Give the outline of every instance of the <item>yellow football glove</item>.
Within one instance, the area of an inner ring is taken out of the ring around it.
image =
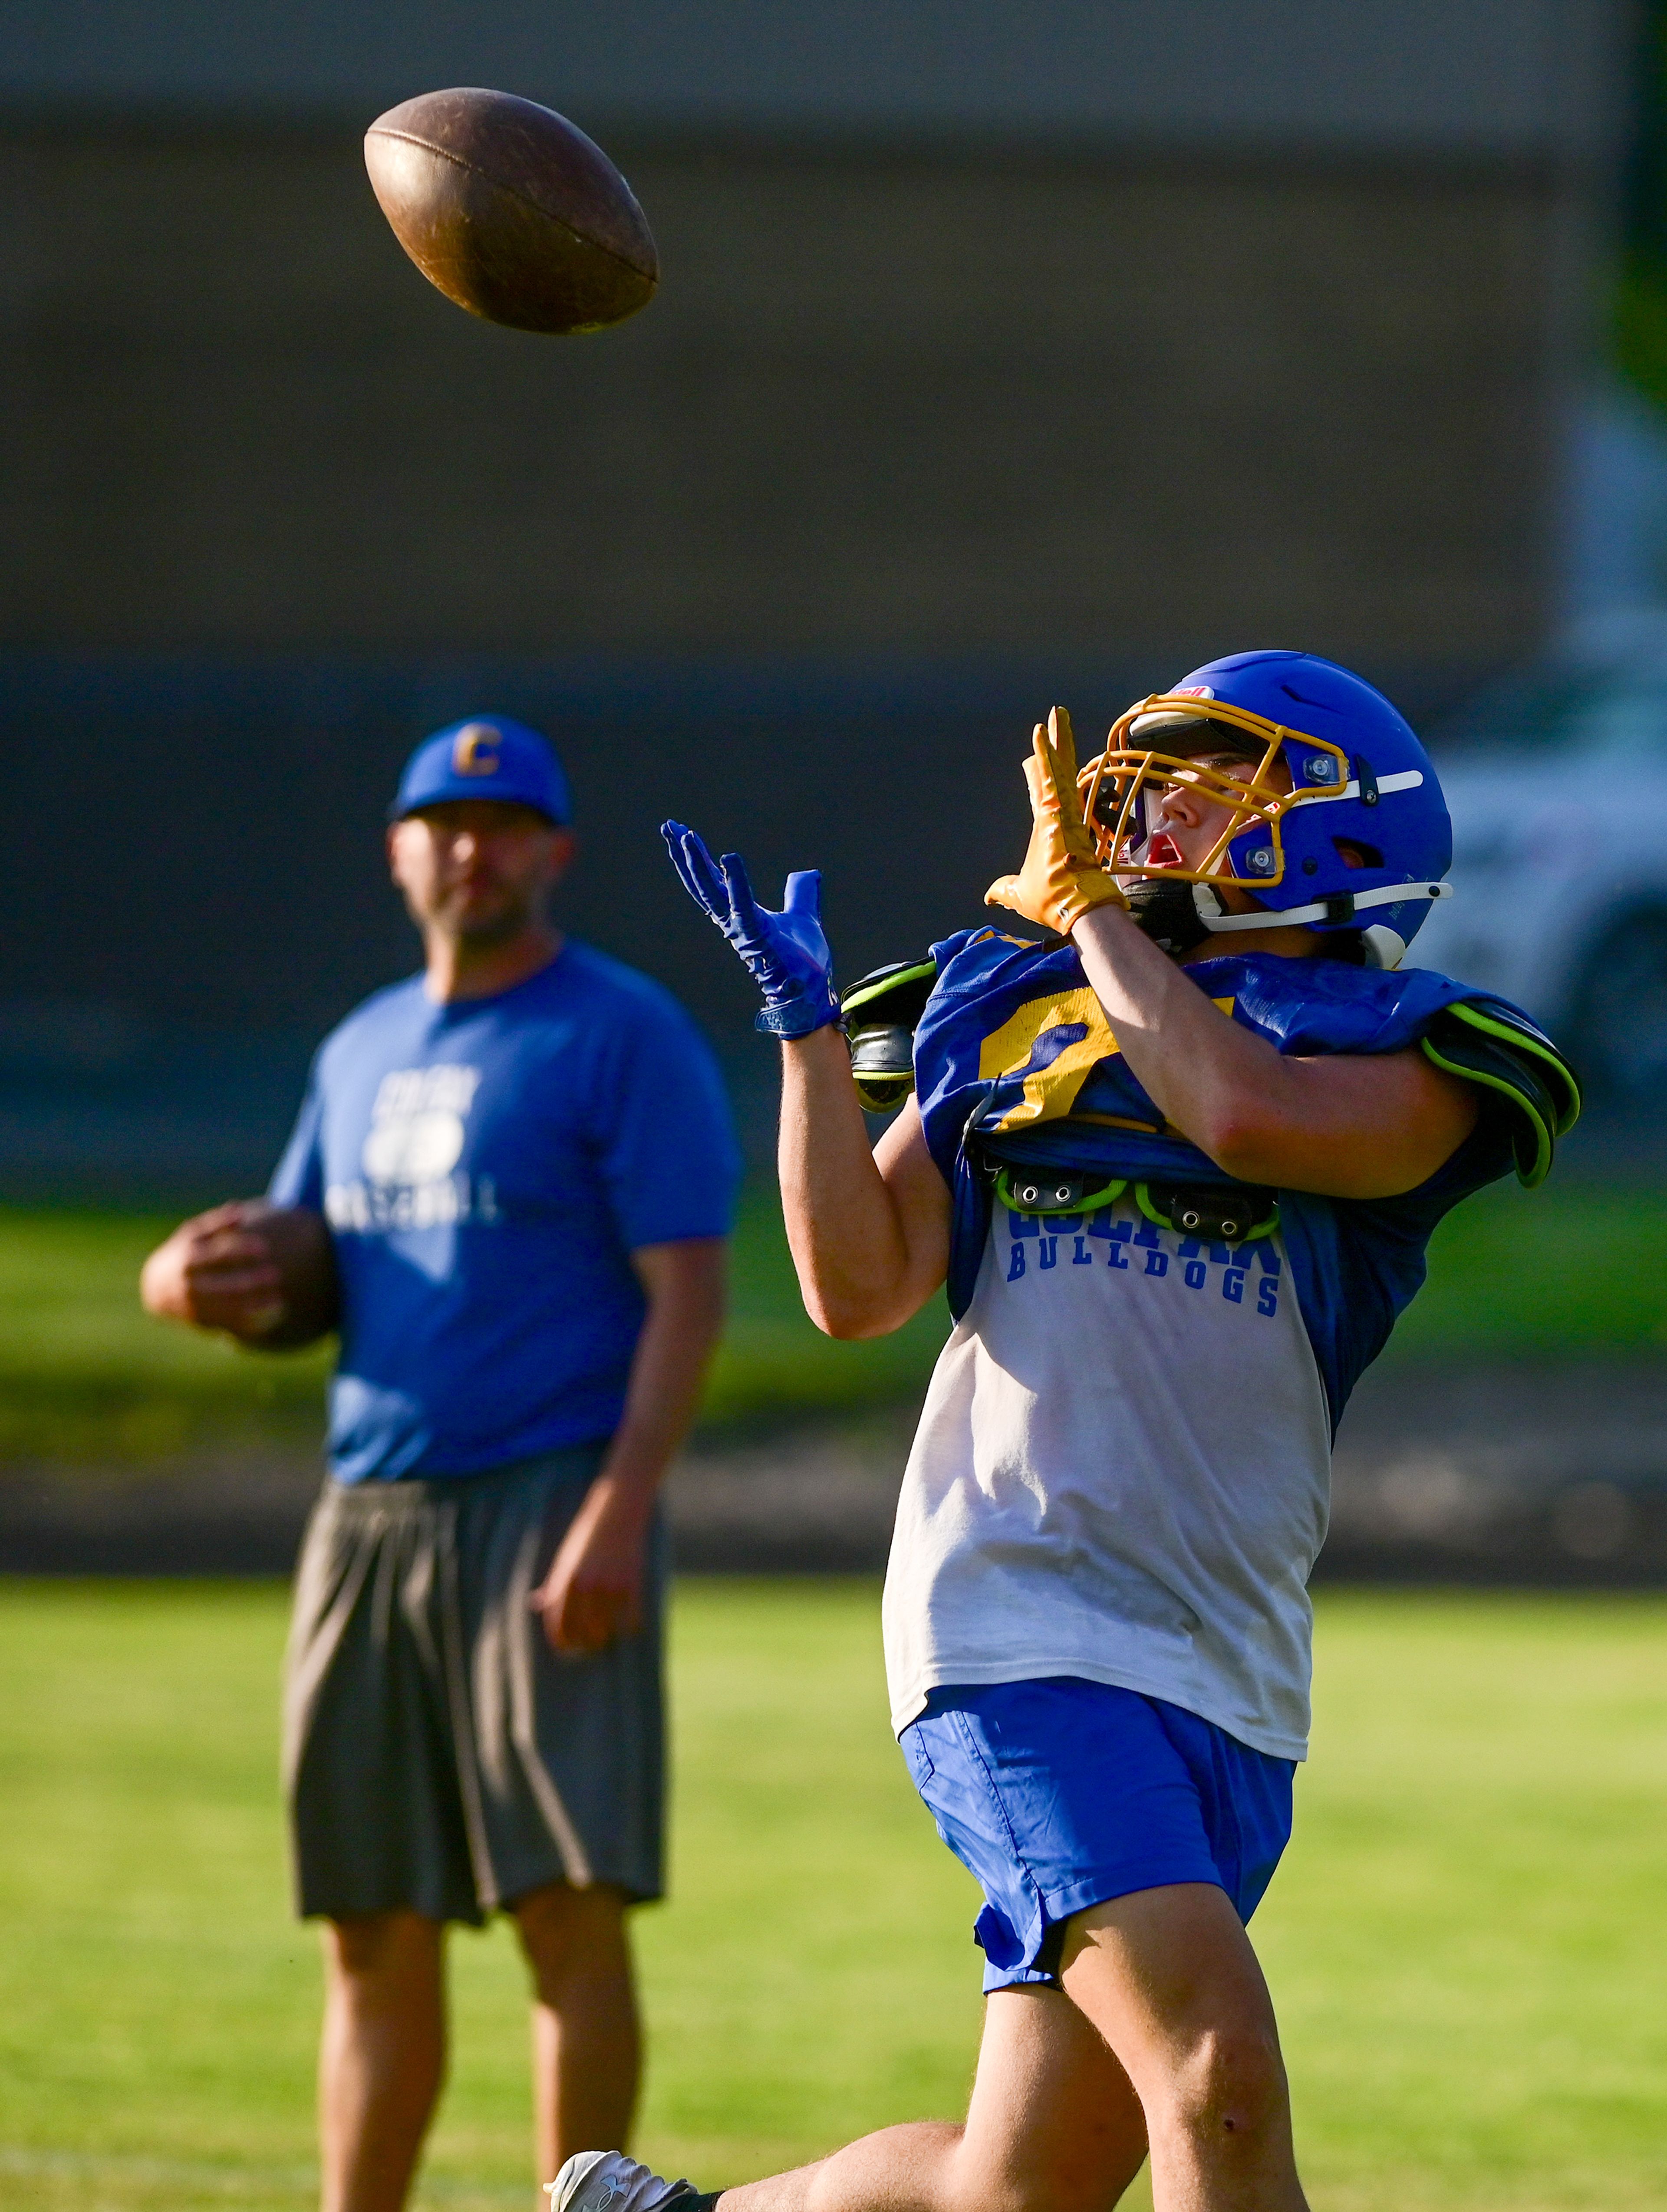
[[[1064,936],[1083,913],[1103,904],[1129,905],[1123,892],[1099,865],[1081,811],[1074,738],[1068,711],[1057,707],[1051,710],[1047,726],[1034,728],[1033,753],[1023,764],[1031,795],[1034,829],[1020,872],[999,878],[986,892],[986,903],[1007,907]]]

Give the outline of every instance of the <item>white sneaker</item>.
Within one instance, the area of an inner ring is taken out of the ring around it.
[[[687,2180],[668,2182],[636,2160],[618,2152],[585,2152],[569,2158],[552,2183],[545,2185],[551,2198],[551,2212],[668,2212],[671,2206],[691,2203],[697,2194]]]

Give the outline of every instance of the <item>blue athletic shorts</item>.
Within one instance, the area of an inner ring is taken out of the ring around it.
[[[944,1841],[978,1881],[987,1899],[972,1932],[986,1955],[983,1990],[1056,1980],[1062,1924],[1069,1915],[1135,1891],[1201,1881],[1220,1886],[1247,1923],[1269,1882],[1291,1833],[1293,1762],[1256,1751],[1182,1707],[1122,1688],[1062,1676],[1000,1685],[940,1686],[899,1740],[914,1781]]]

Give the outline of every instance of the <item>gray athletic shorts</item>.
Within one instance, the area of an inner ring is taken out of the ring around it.
[[[437,1919],[479,1923],[494,1910],[549,1883],[615,1884],[638,1900],[662,1892],[664,1765],[661,1663],[666,1540],[655,1516],[643,1630],[592,1656],[556,1655],[527,1603],[595,1474],[603,1447],[565,1451],[477,1477],[326,1485],[308,1523],[299,1564],[285,1686],[284,1771],[300,1914],[340,1918],[404,1907]]]

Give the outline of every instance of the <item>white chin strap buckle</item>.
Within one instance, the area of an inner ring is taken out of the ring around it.
[[[1416,897],[1433,901],[1452,896],[1451,884],[1435,881],[1381,886],[1348,896],[1350,911],[1346,916],[1337,915],[1334,899],[1323,899],[1289,910],[1230,914],[1223,908],[1216,888],[1202,880],[1193,884],[1193,902],[1202,925],[1213,934],[1303,926],[1331,921],[1339,927],[1353,927],[1354,915],[1366,908],[1396,904]],[[1396,932],[1383,924],[1361,925],[1360,934],[1367,965],[1387,970],[1397,967],[1408,946]]]

